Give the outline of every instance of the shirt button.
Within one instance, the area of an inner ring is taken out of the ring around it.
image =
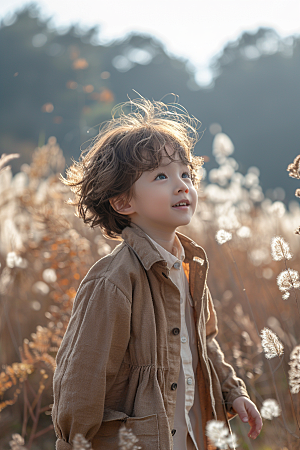
[[[173,266],[175,269],[180,269],[181,263],[179,262],[175,262]]]
[[[177,383],[172,383],[171,388],[171,390],[176,390],[177,388]]]
[[[193,384],[193,380],[190,376],[188,379],[187,377],[187,383],[188,385],[192,385]]]
[[[180,329],[178,328],[174,328],[172,331],[174,335],[178,335],[180,333]]]
[[[182,338],[181,336],[181,341],[182,343],[186,343],[187,341],[187,339],[184,335]]]
[[[176,429],[172,429],[171,434],[173,437],[175,435],[176,431]]]

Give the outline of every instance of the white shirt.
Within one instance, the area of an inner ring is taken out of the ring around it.
[[[176,432],[173,438],[174,450],[204,450],[204,446],[202,430],[201,412],[199,391],[197,383],[195,383],[198,360],[198,355],[195,328],[195,324],[193,318],[193,305],[191,296],[189,290],[189,285],[182,264],[185,258],[185,254],[184,249],[178,237],[175,237],[174,245],[171,253],[166,250],[149,236],[148,236],[166,261],[170,272],[170,277],[173,282],[178,288],[180,292],[181,327],[180,332],[181,348],[180,352],[181,358],[179,378],[177,384],[177,392],[175,413],[174,420],[174,428]]]

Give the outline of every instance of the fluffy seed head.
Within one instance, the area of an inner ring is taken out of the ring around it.
[[[20,267],[22,267],[22,257],[18,256],[15,252],[9,252],[7,255],[6,259],[6,263],[9,268]]]
[[[271,245],[271,253],[272,257],[275,261],[279,261],[283,259],[287,259],[288,260],[292,258],[292,255],[288,244],[282,237],[278,236],[272,238]]]
[[[48,283],[52,283],[56,282],[57,278],[57,276],[55,270],[51,268],[49,268],[44,270],[42,275],[45,282]]]
[[[233,449],[234,449],[238,446],[238,442],[237,437],[235,433],[231,433],[233,434],[229,436],[227,440],[228,446]]]
[[[224,133],[217,133],[214,138],[212,146],[213,146],[213,150],[212,152],[214,156],[223,156],[227,157],[231,155],[234,151],[234,146],[230,138]]]
[[[123,424],[122,426],[119,430],[119,450],[138,450],[142,448],[142,447],[135,445],[138,441],[138,439],[134,434],[131,429],[127,429]]]
[[[214,445],[221,449],[227,449],[228,447],[228,443],[229,431],[226,427],[225,423],[221,421],[215,420],[211,420],[207,422],[206,427],[206,434],[211,441],[212,441]]]
[[[282,296],[283,300],[287,300],[289,298],[290,294],[290,292],[286,291]]]
[[[24,441],[23,437],[19,434],[15,433],[16,434],[12,434],[12,439],[9,443],[11,450],[26,450],[26,447],[24,447]]]
[[[74,438],[73,443],[73,450],[92,450],[91,445],[92,444],[88,442],[81,433],[77,433]]]
[[[221,245],[232,239],[232,233],[228,232],[223,229],[220,229],[216,234],[215,238],[216,238],[217,243]]]
[[[286,210],[285,206],[282,202],[278,201],[275,201],[270,208],[270,210],[271,214],[278,218],[280,218],[284,216]]]
[[[250,238],[252,233],[250,228],[246,226],[243,226],[237,230],[236,234],[241,238]]]
[[[278,286],[281,291],[285,291],[289,290],[293,288],[296,289],[300,287],[300,284],[299,275],[298,271],[288,268],[287,270],[283,271],[279,274],[277,278],[277,282]]]
[[[263,402],[261,410],[261,416],[265,419],[271,420],[275,417],[277,417],[279,416],[281,412],[278,402],[274,399],[267,399],[264,401]]]
[[[293,163],[289,164],[287,170],[289,172],[289,176],[295,178],[299,179],[300,177],[300,155],[299,155],[294,159]]]
[[[295,234],[300,235],[300,227],[297,227],[294,232]]]
[[[230,435],[227,427],[226,426],[225,422],[220,421],[216,420],[209,420],[206,425],[206,434],[213,444],[220,449],[227,449],[231,448],[235,449],[238,444],[236,435],[233,433]]]
[[[290,369],[288,373],[289,375],[289,383],[291,390],[291,394],[296,394],[300,392],[300,344],[293,349],[293,350],[290,355],[290,363],[289,361]]]
[[[284,352],[284,348],[282,344],[277,335],[273,331],[266,327],[261,330],[261,332],[260,337],[261,335],[262,340],[261,342],[266,359],[270,359],[277,356],[281,356]]]

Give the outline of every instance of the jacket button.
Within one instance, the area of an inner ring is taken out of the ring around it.
[[[173,437],[175,435],[176,431],[176,429],[172,429],[171,434]]]
[[[171,390],[176,390],[177,388],[177,383],[172,383],[171,388]]]
[[[180,329],[178,328],[174,328],[172,331],[174,335],[178,335],[180,333]]]

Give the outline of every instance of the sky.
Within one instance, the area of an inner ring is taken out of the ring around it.
[[[68,0],[41,0],[34,3],[40,6],[41,16],[47,18],[52,17],[50,24],[56,27],[63,28],[72,24],[79,24],[83,28],[88,28],[95,25],[100,25],[99,43],[107,44],[113,40],[123,38],[130,32],[137,32],[153,35],[161,41],[169,53],[189,60],[196,70],[196,80],[203,85],[210,82],[209,62],[213,56],[220,52],[227,42],[237,39],[243,31],[255,32],[261,26],[274,28],[282,37],[300,33],[300,0],[149,0],[109,0],[105,1],[97,0],[72,1]],[[9,21],[15,10],[30,2],[22,0],[0,0],[0,19],[4,18]]]

